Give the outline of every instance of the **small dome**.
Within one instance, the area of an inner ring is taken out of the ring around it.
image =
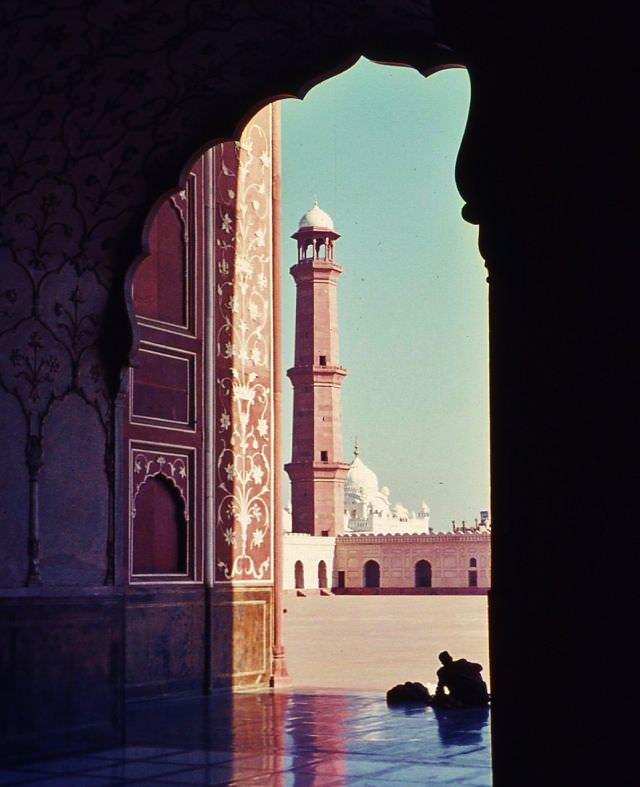
[[[326,212],[319,208],[317,200],[315,200],[312,208],[305,213],[301,218],[299,222],[298,228],[301,229],[309,227],[324,229],[334,230],[333,220],[331,218]]]
[[[398,502],[393,507],[393,512],[399,517],[408,517],[409,512],[407,508]]]

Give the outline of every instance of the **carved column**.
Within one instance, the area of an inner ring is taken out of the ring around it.
[[[273,307],[273,192],[272,107],[263,109],[249,121],[238,143],[226,143],[213,149],[214,202],[212,207],[214,328],[212,364],[208,372],[215,397],[208,407],[208,418],[213,420],[212,484],[214,500],[212,613],[212,685],[264,687],[270,682],[272,671],[274,585],[275,579],[273,555],[276,536],[274,481],[280,470],[275,461],[274,428]]]
[[[273,559],[274,571],[274,608],[273,657],[271,685],[275,687],[283,687],[291,684],[286,663],[282,629],[283,549],[281,468],[281,395],[282,363],[280,342],[282,315],[281,292],[281,173],[280,169],[281,153],[280,112],[279,104],[274,103],[272,108],[273,114],[272,146],[273,154],[272,185],[273,225],[272,252],[273,300],[273,332],[274,424],[273,435],[274,445],[273,502],[274,534]]]

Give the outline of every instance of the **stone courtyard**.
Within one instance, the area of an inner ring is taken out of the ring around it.
[[[289,597],[285,599],[284,631],[288,667],[294,688],[338,689],[361,691],[385,691],[393,685],[408,680],[434,684],[438,664],[437,653],[446,649],[456,658],[462,657],[479,662],[485,667],[484,679],[489,683],[488,667],[487,596],[403,596],[381,595],[377,596],[323,596]]]

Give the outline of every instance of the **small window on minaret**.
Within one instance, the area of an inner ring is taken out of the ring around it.
[[[322,366],[326,366],[327,364],[327,359],[326,355],[320,355],[319,358],[319,365]]]
[[[328,461],[328,451],[321,451],[320,454],[321,461],[326,462]]]

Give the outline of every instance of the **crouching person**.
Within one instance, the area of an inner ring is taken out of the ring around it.
[[[443,666],[437,670],[438,683],[434,697],[433,704],[448,707],[473,707],[486,706],[490,700],[486,684],[480,674],[483,667],[479,664],[470,662],[465,659],[454,660],[447,651],[442,651],[438,657]]]

